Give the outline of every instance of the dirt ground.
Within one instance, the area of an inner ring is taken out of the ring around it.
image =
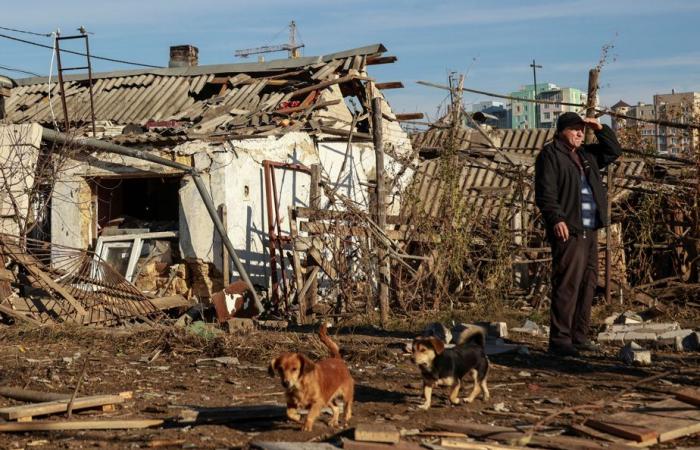
[[[295,331],[257,330],[243,336],[228,334],[205,338],[175,328],[96,331],[72,327],[31,330],[20,325],[0,326],[0,384],[50,392],[71,392],[88,358],[80,395],[110,394],[133,390],[134,398],[111,412],[91,411],[74,414],[77,419],[155,418],[172,419],[187,407],[223,407],[282,404],[283,396],[279,381],[268,376],[267,364],[278,352],[302,350],[315,359],[327,354],[311,328]],[[545,339],[512,334],[509,341],[527,345],[529,351],[491,356],[492,370],[489,379],[492,399],[453,407],[447,405],[447,393],[443,387],[434,398],[434,408],[427,412],[417,409],[421,394],[418,372],[402,349],[420,328],[384,333],[370,327],[344,327],[331,333],[339,343],[357,383],[356,401],[350,427],[361,422],[394,424],[397,428],[427,430],[439,419],[453,419],[511,426],[531,424],[560,408],[601,399],[612,399],[632,383],[648,376],[675,368],[698,367],[700,353],[654,352],[654,366],[644,369],[625,366],[616,358],[618,348],[610,347],[597,354],[575,359],[558,359],[545,353]],[[326,425],[327,416],[318,422],[312,432],[300,432],[297,425],[284,420],[189,426],[173,424],[162,428],[124,431],[83,431],[0,434],[0,448],[144,448],[171,441],[171,448],[245,448],[252,440],[323,441],[351,435],[347,430],[333,430]],[[663,397],[680,386],[698,386],[698,376],[676,375],[656,381],[612,402],[606,411],[612,412]],[[234,356],[239,363],[228,366],[195,364],[198,358]],[[574,422],[583,422],[585,416],[568,414],[550,423],[547,430],[554,431]],[[665,448],[700,445],[700,435],[671,442]],[[0,396],[0,407],[20,403]],[[56,415],[48,419],[66,418]]]

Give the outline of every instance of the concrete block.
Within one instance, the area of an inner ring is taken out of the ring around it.
[[[660,344],[673,346],[675,351],[691,351],[699,349],[700,333],[687,329],[686,329],[664,333],[658,336],[658,341]]]
[[[621,349],[619,355],[620,359],[627,364],[636,365],[651,365],[651,353],[649,350],[645,350],[635,342],[630,342]]]
[[[244,318],[233,318],[226,321],[226,327],[227,331],[231,334],[245,334],[250,332],[255,329],[255,324],[252,319]]]
[[[672,322],[668,323],[652,323],[630,324],[614,324],[608,328],[609,330],[615,332],[630,332],[637,331],[644,332],[663,333],[677,330],[680,328],[678,322]]]
[[[621,344],[625,342],[625,333],[608,331],[599,333],[597,338],[598,342],[603,343],[619,343]]]
[[[638,314],[631,311],[626,311],[618,317],[615,321],[615,323],[622,324],[638,324],[644,322],[643,318]]]
[[[637,331],[629,332],[624,333],[624,342],[638,341],[655,342],[657,339],[657,334],[653,333]]]

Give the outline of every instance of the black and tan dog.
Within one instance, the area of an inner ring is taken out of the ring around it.
[[[333,415],[329,425],[336,428],[339,424],[339,418],[340,412],[339,401],[342,397],[344,404],[344,421],[346,425],[352,415],[352,407],[354,392],[354,381],[345,363],[342,358],[337,344],[331,340],[327,333],[326,324],[320,327],[319,335],[320,339],[330,352],[331,357],[315,362],[311,361],[307,356],[301,353],[284,353],[270,362],[269,371],[271,376],[278,375],[284,388],[287,402],[287,417],[295,421],[302,422],[302,431],[311,431],[314,423],[324,407],[329,405],[332,410]],[[303,422],[298,411],[299,408],[308,408],[309,412]]]
[[[471,326],[462,331],[455,339],[455,346],[447,349],[443,341],[433,336],[415,338],[412,345],[412,360],[419,368],[423,377],[424,393],[425,402],[419,408],[430,409],[433,388],[437,386],[451,386],[449,399],[452,404],[459,404],[460,400],[458,396],[462,383],[462,379],[466,374],[470,374],[474,383],[472,393],[464,400],[469,404],[481,393],[484,400],[488,400],[490,396],[487,385],[487,379],[489,368],[489,362],[484,349],[485,337],[483,329],[477,326]]]

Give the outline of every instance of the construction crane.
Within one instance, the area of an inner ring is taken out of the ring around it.
[[[289,43],[285,44],[264,46],[252,48],[236,50],[235,56],[245,58],[254,54],[260,54],[274,52],[285,51],[289,51],[289,58],[299,58],[299,49],[304,47],[303,43],[297,43],[296,30],[296,25],[295,21],[291,21],[289,25]],[[261,55],[260,60],[264,59]]]

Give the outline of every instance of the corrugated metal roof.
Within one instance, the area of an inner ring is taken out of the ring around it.
[[[166,69],[154,69],[94,74],[93,99],[96,120],[111,121],[114,125],[142,124],[152,120],[182,120],[194,123],[193,131],[203,134],[221,130],[241,129],[240,134],[251,134],[255,132],[244,127],[277,126],[281,119],[279,115],[273,116],[280,107],[280,103],[289,99],[289,93],[297,89],[315,85],[323,81],[348,74],[349,70],[363,70],[367,55],[377,55],[386,50],[382,44],[369,46],[323,56],[281,60],[258,64],[235,64]],[[12,90],[5,107],[7,120],[12,123],[38,122],[44,124],[64,122],[59,86],[54,80],[49,87],[47,78],[22,79],[19,86]],[[84,76],[67,77],[64,84],[69,120],[75,125],[91,122],[88,82]],[[293,114],[314,114],[314,112],[297,111]],[[273,71],[276,79],[267,79]],[[295,122],[304,121],[306,117],[298,118]],[[285,80],[285,72],[290,72],[289,78]]]
[[[491,221],[510,220],[523,204],[529,213],[535,214],[534,193],[534,159],[543,146],[554,137],[554,129],[518,130],[490,130],[489,137],[502,150],[494,150],[475,129],[461,129],[455,134],[460,143],[459,171],[459,193],[462,205],[475,220]],[[439,216],[442,197],[450,186],[440,171],[441,158],[424,161],[418,169],[414,178],[414,191],[422,212],[434,217]],[[614,201],[618,201],[631,191],[620,188],[640,186],[641,182],[630,179],[629,175],[641,176],[645,166],[643,159],[622,157],[619,161],[620,166],[617,170]],[[449,137],[450,129],[433,129],[412,138],[415,149],[438,149]],[[411,216],[414,206],[412,202],[404,207],[403,216]]]
[[[276,72],[302,68],[311,65],[331,61],[335,59],[351,58],[357,55],[362,56],[368,56],[387,52],[383,44],[380,43],[320,56],[311,56],[292,59],[281,59],[258,63],[239,63],[196,66],[192,67],[162,68],[153,68],[95,73],[92,79],[134,77],[147,74],[163,76],[180,76],[191,77],[205,75],[209,75],[245,73]],[[15,80],[18,86],[43,84],[48,82],[48,77],[30,77]],[[67,81],[76,81],[87,80],[87,73],[83,74],[69,74],[63,78]]]

